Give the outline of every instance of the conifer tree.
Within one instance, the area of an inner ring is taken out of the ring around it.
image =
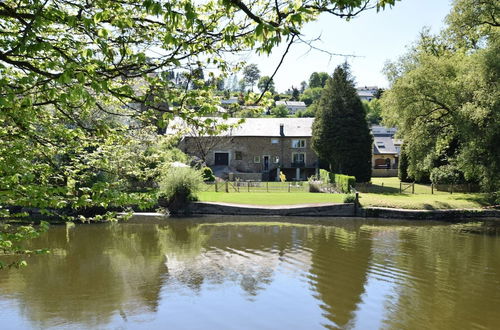
[[[312,147],[322,161],[328,163],[331,171],[337,173],[355,176],[357,182],[368,182],[371,177],[371,160],[373,139],[366,120],[363,105],[357,94],[348,64],[346,63],[335,69],[332,77],[328,79],[319,101],[312,134]]]

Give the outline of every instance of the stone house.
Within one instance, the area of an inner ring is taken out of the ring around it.
[[[179,121],[169,126],[167,133],[174,133],[184,128],[184,134],[179,146],[187,154],[201,158],[209,166],[213,168],[217,175],[234,179],[251,180],[278,181],[280,170],[284,173],[288,180],[304,180],[317,173],[318,165],[318,157],[311,148],[311,138],[313,118],[247,118],[243,123],[215,136],[197,132],[187,127]],[[218,118],[217,123],[224,120],[225,124],[236,125],[240,119],[232,118],[225,120]]]

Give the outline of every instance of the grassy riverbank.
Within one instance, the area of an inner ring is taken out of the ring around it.
[[[215,192],[201,192],[197,194],[200,201],[207,202],[220,202],[242,204],[267,205],[289,205],[298,204],[321,203],[343,203],[345,194],[323,194],[319,193],[297,192],[285,193],[287,192],[249,192],[237,192],[233,193]]]

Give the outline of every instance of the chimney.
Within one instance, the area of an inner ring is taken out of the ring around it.
[[[280,136],[284,136],[284,124],[282,123],[280,123]]]

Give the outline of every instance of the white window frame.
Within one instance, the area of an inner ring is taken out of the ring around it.
[[[277,164],[281,161],[280,160],[279,156],[273,156],[272,159],[272,163]]]
[[[279,139],[275,138],[272,138],[271,140],[271,144],[279,144]]]
[[[306,148],[306,139],[292,139],[291,142],[291,146],[293,149],[297,149]],[[295,142],[297,141],[298,142],[298,146],[295,146]]]
[[[304,152],[292,152],[292,163],[296,163],[294,157],[297,154],[303,154],[304,161],[303,159],[303,162],[305,167],[306,161],[306,153]]]
[[[260,156],[259,156],[254,156],[254,163],[261,163],[260,157],[261,158]]]

